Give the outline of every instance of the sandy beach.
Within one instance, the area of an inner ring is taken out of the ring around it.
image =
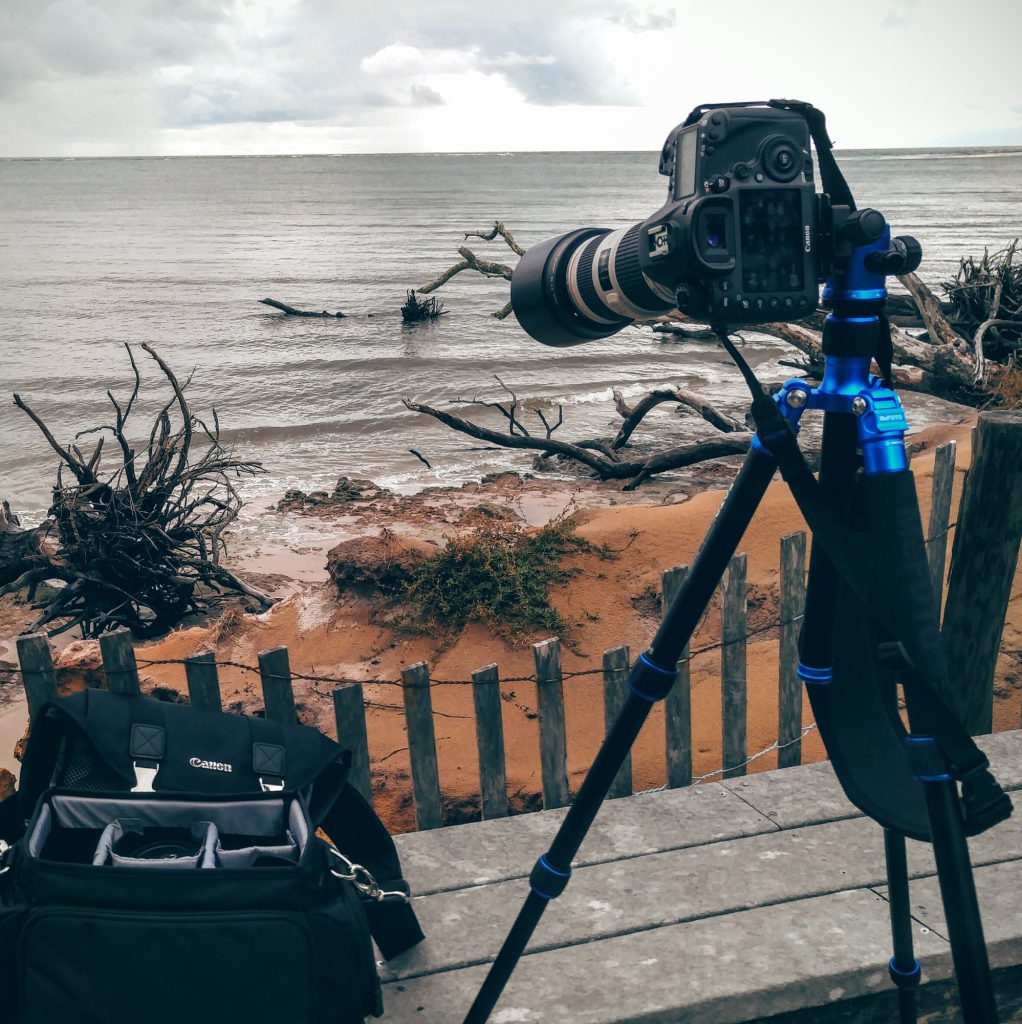
[[[219,660],[255,666],[259,650],[287,645],[293,672],[364,681],[376,807],[395,832],[414,828],[404,716],[399,681],[401,668],[425,659],[431,670],[441,784],[451,821],[476,814],[478,781],[471,688],[439,681],[467,681],[474,669],[496,662],[501,675],[509,789],[515,808],[538,807],[539,767],[535,687],[515,680],[534,672],[530,644],[514,646],[472,623],[457,635],[438,637],[394,630],[381,622],[381,601],[369,593],[339,592],[325,572],[326,552],[342,540],[394,531],[394,545],[442,543],[444,536],[469,529],[480,504],[532,526],[571,513],[583,538],[619,552],[608,561],[590,553],[571,556],[566,563],[581,570],[568,584],[552,592],[553,605],[572,623],[562,655],[565,673],[600,669],[603,650],[626,643],[634,654],[644,649],[658,622],[661,572],[690,562],[722,499],[720,487],[702,489],[662,480],[628,494],[612,484],[541,480],[503,474],[483,483],[405,497],[374,491],[341,509],[327,505],[266,512],[267,530],[234,552],[238,569],[276,589],[282,600],[268,613],[244,616],[228,630],[204,624],[181,629],[138,650],[144,684],[186,690],[181,665],[145,665],[213,648]],[[739,549],[748,554],[748,750],[751,755],[770,746],[776,738],[778,552],[780,537],[805,526],[784,484],[775,480]],[[698,651],[720,638],[719,606],[713,605],[693,638],[692,685],[694,773],[698,776],[720,768],[720,650]],[[602,681],[598,674],[565,679],[569,774],[575,787],[588,767],[603,734]],[[1017,728],[1022,704],[1022,583],[1010,603],[995,688],[994,729]],[[950,438],[959,444],[952,510],[956,509],[969,459],[972,418],[957,424],[931,427],[912,436],[914,466],[925,523],[935,447]],[[665,782],[663,720],[657,708],[634,750],[634,788],[647,789]],[[333,733],[331,683],[295,680],[300,719]],[[225,708],[252,711],[262,707],[257,674],[226,666],[219,671]],[[22,729],[23,707],[10,701],[0,716],[0,764],[10,765],[10,743]],[[96,666],[95,644],[74,642],[61,654],[61,662]],[[7,597],[0,604],[4,636],[10,636],[27,611]],[[816,732],[810,731],[802,744],[805,761],[825,757]],[[772,751],[750,765],[750,772],[774,768],[777,756]],[[299,531],[274,530],[274,519],[300,519]],[[15,682],[2,687],[10,699]],[[722,479],[734,470],[715,469]],[[273,540],[287,533],[288,543]]]

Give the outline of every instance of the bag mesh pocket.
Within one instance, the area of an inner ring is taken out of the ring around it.
[[[124,789],[124,779],[112,770],[96,756],[90,744],[81,736],[71,735],[66,740],[62,767],[58,769],[56,783],[65,788],[94,792],[115,792]]]

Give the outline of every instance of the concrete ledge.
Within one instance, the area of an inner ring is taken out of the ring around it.
[[[497,1024],[540,1021],[591,1024],[638,1022],[858,1021],[886,1020],[877,1007],[896,1007],[886,967],[891,941],[886,897],[882,830],[846,801],[828,764],[765,773],[741,780],[624,798],[606,803],[580,854],[570,886],[546,914],[491,1021]],[[560,810],[397,837],[427,939],[418,948],[384,966],[385,1021],[453,1022],[462,1019],[528,890],[524,878],[564,817]],[[1003,989],[1004,1019],[1009,1021],[1022,1002],[1016,991],[1022,971],[1022,813],[970,842],[992,964]],[[928,1022],[956,1020],[951,959],[930,845],[908,843],[917,954],[923,964]],[[982,741],[999,779],[1010,788],[1022,787],[1022,732],[989,736]]]

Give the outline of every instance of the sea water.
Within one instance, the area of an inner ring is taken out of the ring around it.
[[[519,398],[525,424],[542,432],[534,407],[565,421],[556,436],[567,440],[614,434],[613,387],[632,397],[666,381],[700,392],[727,411],[742,415],[748,395],[723,352],[712,342],[669,342],[647,330],[629,329],[611,339],[566,350],[546,348],[527,337],[513,319],[492,318],[508,299],[508,283],[464,271],[436,292],[449,312],[433,323],[404,325],[398,313],[406,294],[457,261],[460,244],[488,259],[514,264],[516,257],[502,242],[463,236],[502,220],[523,246],[581,225],[612,228],[642,220],[662,204],[666,188],[652,153],[508,153],[472,154],[0,161],[0,493],[31,518],[45,510],[57,460],[34,424],[11,403],[18,391],[64,444],[78,431],[113,421],[107,391],[126,399],[133,379],[124,344],[152,343],[187,386],[192,411],[209,420],[212,406],[238,456],[261,461],[267,473],[242,485],[259,509],[291,487],[331,487],[339,475],[361,475],[402,490],[475,478],[488,471],[529,468],[529,455],[480,444],[404,407],[402,397],[464,413],[503,430],[499,412],[458,402],[507,398],[498,378]],[[860,205],[881,208],[896,231],[919,237],[926,253],[920,275],[935,289],[954,274],[960,256],[1000,247],[1022,233],[1022,149],[848,152],[839,157]],[[710,428],[665,406],[637,431],[635,443],[673,444]],[[777,381],[792,373],[777,362],[796,354],[775,340],[752,336],[744,351],[762,378]],[[134,430],[148,430],[147,416],[169,396],[151,359],[135,348],[144,384]],[[266,296],[304,309],[346,312],[345,319],[286,319],[258,302]],[[430,460],[430,470],[408,451],[413,447]]]

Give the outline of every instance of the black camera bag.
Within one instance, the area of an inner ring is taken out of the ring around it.
[[[422,939],[392,839],[371,808],[346,780],[351,756],[315,729],[244,716],[201,711],[144,697],[88,690],[44,705],[36,717],[26,749],[18,792],[0,804],[0,836],[10,847],[0,854],[0,1024],[47,1024],[60,1019],[88,1024],[118,1024],[139,1016],[149,1024],[220,1024],[229,1019],[254,1024],[355,1024],[383,1011],[371,937],[388,959]]]

